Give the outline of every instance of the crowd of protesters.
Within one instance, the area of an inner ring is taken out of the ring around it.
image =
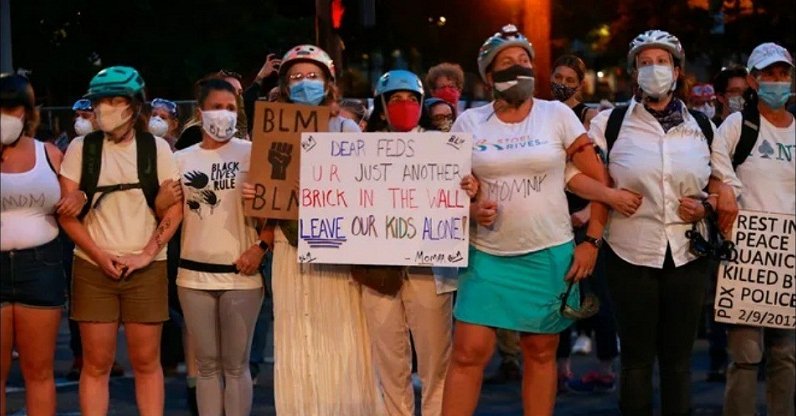
[[[477,54],[478,73],[493,94],[491,103],[460,111],[464,75],[459,64],[440,63],[422,77],[406,70],[389,70],[377,80],[371,100],[343,99],[335,81],[339,72],[327,53],[315,45],[295,45],[282,58],[271,54],[246,90],[239,74],[223,69],[196,81],[194,113],[182,116],[173,100],[146,97],[144,76],[126,65],[104,68],[89,81],[86,94],[73,104],[75,138],[58,146],[34,138],[39,119],[33,88],[23,75],[0,77],[2,172],[0,316],[0,415],[6,415],[5,388],[13,353],[18,354],[25,385],[28,415],[55,414],[54,353],[62,310],[68,305],[74,364],[68,376],[79,381],[80,409],[86,415],[109,414],[109,377],[124,373],[116,362],[117,332],[123,325],[140,415],[164,413],[164,378],[185,362],[189,408],[193,415],[249,415],[269,322],[273,314],[275,407],[278,415],[411,416],[417,406],[424,416],[474,414],[483,382],[497,383],[521,379],[525,415],[552,415],[557,394],[618,392],[622,415],[653,415],[654,368],[657,362],[662,415],[691,415],[691,355],[699,326],[706,326],[710,347],[709,381],[726,382],[725,415],[749,416],[755,414],[758,372],[765,371],[768,415],[794,416],[794,330],[723,324],[712,319],[717,262],[695,247],[686,232],[713,215],[727,238],[739,209],[788,214],[796,213],[796,159],[772,158],[740,147],[745,126],[755,116],[758,128],[753,146],[796,146],[795,118],[789,110],[795,64],[789,51],[774,43],[763,43],[749,53],[748,61],[693,85],[686,81],[685,51],[674,33],[650,29],[633,38],[626,57],[633,84],[632,98],[609,109],[584,104],[587,65],[576,55],[559,56],[550,75],[553,100],[536,99],[535,49],[512,24],[485,40]],[[251,136],[256,100],[329,107],[329,132],[459,132],[473,134],[472,172],[462,173],[460,187],[470,196],[469,267],[458,269],[420,267],[297,264],[297,221],[246,217],[243,205],[255,195],[245,176],[250,172]],[[537,194],[508,196],[498,191],[502,182],[536,176],[547,178]],[[597,358],[594,370],[578,376],[571,371],[570,354],[591,352],[593,339]],[[483,375],[496,347],[502,361],[497,375]],[[230,186],[214,187],[210,176],[221,169]],[[413,371],[421,383],[421,404],[414,404]],[[524,146],[502,146],[507,139],[520,140]]]

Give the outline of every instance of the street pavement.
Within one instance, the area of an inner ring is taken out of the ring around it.
[[[699,340],[694,347],[692,381],[694,416],[721,416],[724,387],[724,383],[709,383],[705,381],[708,361],[706,340]],[[58,416],[79,415],[77,383],[63,379],[70,367],[72,358],[68,345],[69,338],[68,327],[64,318],[59,334],[55,368],[57,386]],[[569,416],[600,416],[619,415],[616,392],[600,394],[584,395],[569,393],[558,396],[554,415]],[[500,385],[484,384],[478,408],[476,414],[480,416],[513,416],[522,414],[522,410],[519,381]],[[111,394],[110,415],[136,415],[134,385],[129,364],[126,358],[123,329],[119,336],[118,360],[127,370],[124,377],[110,379]],[[255,389],[252,415],[275,415],[273,391],[272,364],[264,364]],[[166,378],[165,385],[166,392],[165,415],[190,416],[185,407],[185,383],[184,374]],[[24,387],[16,360],[12,367],[7,389],[7,411],[10,416],[24,416]],[[573,356],[573,370],[580,375],[596,366],[596,357],[592,356]],[[494,357],[487,371],[488,375],[498,367],[498,358]],[[758,402],[762,401],[765,393],[763,383],[758,384]],[[760,416],[767,415],[761,402],[758,407]],[[266,357],[271,355],[272,342],[268,342]],[[322,415],[286,415],[291,416],[326,416]],[[661,410],[656,400],[656,413]]]

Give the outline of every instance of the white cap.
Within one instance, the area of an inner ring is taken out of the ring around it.
[[[754,69],[761,70],[774,63],[781,62],[786,63],[792,67],[794,66],[793,59],[790,53],[783,47],[775,43],[768,42],[758,45],[752,52],[748,60],[747,67],[750,72]]]

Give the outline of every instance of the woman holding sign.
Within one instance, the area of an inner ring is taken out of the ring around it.
[[[370,343],[362,310],[359,286],[352,281],[350,266],[314,264],[297,264],[297,221],[269,222],[269,228],[273,232],[273,281],[275,362],[274,384],[276,413],[282,415],[321,415],[370,416],[384,414],[371,361]],[[336,101],[335,76],[333,62],[323,50],[313,45],[300,45],[288,50],[279,69],[279,101],[312,106],[329,105]],[[329,119],[329,132],[361,132],[354,121],[335,116]],[[249,199],[254,197],[253,187],[247,186],[243,197]]]
[[[441,274],[433,273],[430,267],[375,266],[354,266],[355,276],[363,285],[362,291],[364,309],[372,339],[374,359],[389,416],[414,414],[414,393],[411,381],[412,359],[409,336],[410,330],[417,354],[418,370],[422,383],[422,412],[424,416],[439,415],[441,411],[444,380],[451,352],[452,294],[456,289],[455,280],[452,285]],[[382,75],[377,83],[373,111],[368,124],[368,131],[415,132],[424,131],[419,125],[424,92],[420,79],[413,73],[403,70],[393,70]],[[395,282],[395,286],[386,288],[368,282],[383,282],[385,277]],[[456,275],[456,269],[441,269]],[[471,183],[469,175],[462,183]]]
[[[742,209],[792,215],[796,210],[796,158],[791,157],[791,153],[775,155],[774,149],[794,149],[796,135],[794,117],[785,107],[791,93],[794,65],[792,56],[785,48],[773,43],[764,43],[754,49],[748,60],[749,73],[747,80],[751,88],[746,92],[747,102],[744,111],[731,114],[718,129],[711,158],[714,177],[731,186],[738,196],[738,204]],[[793,329],[764,328],[752,326],[730,325],[728,331],[728,345],[732,361],[727,373],[727,386],[725,398],[725,414],[730,416],[755,414],[758,367],[765,353],[766,362],[768,413],[772,415],[794,415],[795,351]],[[747,132],[747,120],[757,115],[759,129],[750,136]],[[724,229],[731,227],[734,221],[734,215],[724,216],[720,208],[720,219],[724,219]],[[730,197],[730,202],[734,203],[736,198]]]
[[[452,131],[473,133],[473,173],[480,180],[480,192],[471,205],[471,217],[478,222],[471,227],[469,267],[460,274],[458,297],[454,312],[457,319],[453,351],[445,386],[443,415],[472,415],[477,405],[484,369],[492,356],[498,328],[520,332],[524,360],[523,399],[525,414],[552,414],[556,395],[556,350],[559,332],[573,323],[559,312],[569,279],[581,279],[591,274],[598,253],[607,211],[602,204],[595,202],[585,241],[575,247],[564,189],[564,169],[568,159],[586,174],[600,181],[605,179],[604,170],[582,125],[566,104],[534,99],[533,46],[513,25],[507,25],[484,43],[477,58],[481,77],[493,87],[495,100],[488,105],[465,111],[455,122]],[[578,296],[574,292],[567,305],[578,309]]]

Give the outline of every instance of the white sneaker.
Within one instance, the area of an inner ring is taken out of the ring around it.
[[[584,335],[580,335],[576,340],[573,345],[572,350],[572,354],[587,355],[591,353],[592,349],[592,343],[590,337]]]

